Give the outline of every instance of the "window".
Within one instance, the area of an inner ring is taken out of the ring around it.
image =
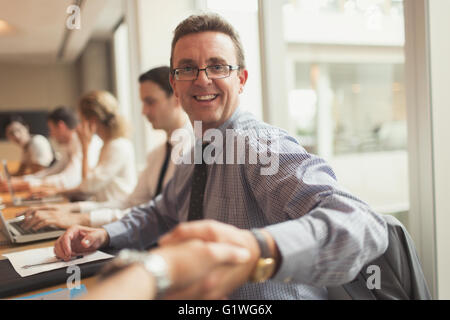
[[[409,206],[406,110],[404,82],[404,31],[403,2],[392,0],[289,0],[283,4],[284,37],[288,62],[286,72],[288,91],[289,110],[286,121],[289,131],[296,136],[306,149],[325,158],[333,167],[341,184],[373,207],[377,212],[395,214],[407,225],[407,213]]]

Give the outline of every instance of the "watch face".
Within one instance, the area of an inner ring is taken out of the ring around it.
[[[167,272],[167,265],[165,261],[161,256],[157,255],[151,254],[146,259],[144,263],[149,270],[152,270],[153,273],[157,273],[158,274],[162,273]]]
[[[250,280],[254,282],[261,282],[265,281],[269,279],[273,273],[275,268],[275,260],[272,258],[260,258],[257,263],[256,267],[252,276]]]

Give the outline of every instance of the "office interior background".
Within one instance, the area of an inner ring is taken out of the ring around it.
[[[80,96],[91,90],[103,89],[113,92],[119,99],[122,112],[133,125],[133,138],[138,169],[144,168],[146,154],[164,138],[164,133],[153,129],[142,116],[137,77],[149,68],[169,64],[171,38],[175,26],[190,14],[208,11],[217,12],[230,21],[241,35],[248,64],[249,80],[242,96],[242,107],[267,122],[288,130],[309,151],[325,158],[335,170],[339,182],[353,193],[370,204],[375,211],[396,216],[408,229],[414,239],[433,298],[450,299],[450,254],[448,249],[450,221],[449,186],[450,141],[449,110],[450,39],[448,35],[450,6],[449,0],[153,0],[0,0],[0,112],[23,111],[48,111],[59,105],[75,107]],[[19,161],[20,149],[3,139],[0,143],[0,155],[3,159]],[[81,8],[79,20],[74,22],[71,4]],[[67,28],[70,22],[79,24],[79,28]]]

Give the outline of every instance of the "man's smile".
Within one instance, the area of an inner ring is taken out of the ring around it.
[[[194,98],[198,101],[212,101],[216,99],[219,95],[217,94],[210,94],[206,95],[195,95]]]

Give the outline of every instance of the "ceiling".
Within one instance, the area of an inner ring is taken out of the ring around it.
[[[0,19],[8,22],[12,30],[5,33],[0,33],[0,62],[30,62],[39,63],[72,62],[79,56],[89,39],[96,38],[106,38],[111,36],[114,26],[119,22],[123,15],[123,0],[82,0],[81,5],[81,29],[70,30],[65,26],[70,14],[66,12],[67,8],[77,1],[71,0],[0,0]],[[63,52],[62,58],[58,58],[58,52]]]

